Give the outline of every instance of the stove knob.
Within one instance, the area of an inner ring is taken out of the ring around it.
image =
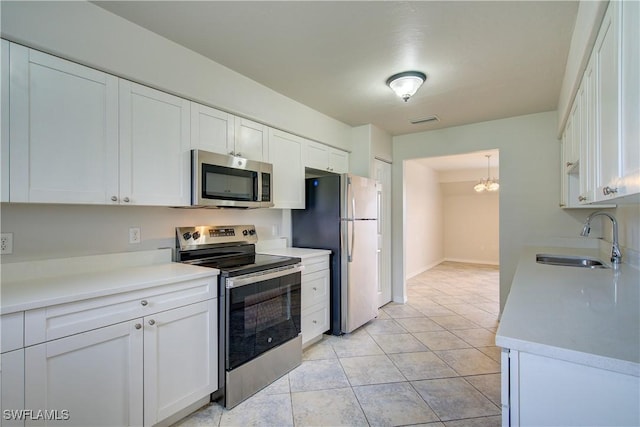
[[[183,238],[186,240],[189,240],[191,238],[191,234],[190,232],[186,232],[183,234]]]
[[[252,230],[249,230],[249,234],[252,236],[256,234],[256,231],[254,229],[250,229]]]
[[[193,233],[193,239],[195,240],[199,239],[199,238],[201,234],[197,231]]]
[[[249,230],[243,230],[242,234],[244,235],[242,236],[247,236],[249,232],[247,231]]]

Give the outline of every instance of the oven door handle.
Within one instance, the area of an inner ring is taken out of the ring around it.
[[[300,263],[291,268],[281,269],[277,271],[253,274],[229,278],[226,279],[226,288],[228,289],[235,288],[258,282],[277,278],[303,271],[304,267]]]

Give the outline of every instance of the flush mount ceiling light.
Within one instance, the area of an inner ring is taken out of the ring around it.
[[[482,178],[479,183],[478,183],[473,187],[476,192],[482,192],[487,191],[491,192],[498,191],[499,187],[498,180],[490,178],[490,159],[491,155],[485,155],[487,158],[488,167],[487,165],[488,172],[487,170],[487,176],[486,180]]]
[[[386,84],[400,97],[406,102],[407,102],[410,97],[414,95],[426,79],[426,75],[424,73],[416,71],[407,71],[393,75],[387,79]]]

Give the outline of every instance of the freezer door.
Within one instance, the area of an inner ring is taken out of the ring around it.
[[[371,179],[353,175],[345,174],[342,181],[344,201],[343,206],[343,219],[377,219],[377,185],[376,181]]]
[[[378,315],[378,296],[377,239],[377,220],[358,220],[354,221],[343,221],[343,242],[348,243],[352,261],[348,261],[344,249],[342,261],[342,332],[349,333]]]

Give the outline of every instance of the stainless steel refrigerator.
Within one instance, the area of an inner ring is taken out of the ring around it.
[[[349,333],[378,315],[377,221],[378,215],[378,194],[375,180],[348,174],[306,178],[306,197],[305,210],[292,210],[292,243],[294,247],[318,248],[331,250],[330,313],[330,332],[335,335]]]

